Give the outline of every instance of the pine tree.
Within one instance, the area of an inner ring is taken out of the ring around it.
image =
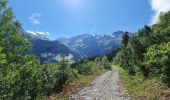
[[[65,60],[65,56],[61,56],[61,61],[59,63],[59,67],[58,65],[59,69],[58,67],[59,71],[59,79],[55,87],[57,88],[57,91],[62,91],[60,90],[64,87],[62,86],[69,81],[69,78],[71,74],[71,70],[69,62],[66,58]]]
[[[129,38],[129,33],[127,32],[125,32],[122,38],[121,45],[121,47],[124,47],[122,48],[127,47],[128,42],[130,37]]]

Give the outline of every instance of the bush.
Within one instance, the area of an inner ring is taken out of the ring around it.
[[[3,70],[4,71],[0,73],[0,93],[0,99],[20,99],[24,100],[25,99],[36,99],[37,97],[42,98],[44,96],[42,88],[42,70],[40,64],[39,66],[39,61],[38,61],[30,56],[29,58],[30,60],[26,60],[26,62],[23,61],[24,65],[23,63],[22,66],[18,64],[12,63],[5,67],[9,67],[7,69]],[[35,60],[32,61],[32,59],[33,59]],[[2,68],[1,69],[2,71]]]
[[[43,88],[42,86],[45,95],[51,95],[49,94],[54,91],[52,90],[56,87],[54,87],[58,79],[59,75],[59,69],[58,71],[59,66],[57,64],[47,63],[47,62],[41,66],[43,66],[42,70],[43,68],[43,82],[42,80]]]
[[[158,74],[162,76],[160,77],[164,80],[163,81],[170,84],[170,73],[169,75],[170,71],[170,42],[166,43],[163,43],[159,45],[156,44],[147,49],[147,53],[145,55],[145,61],[144,63],[148,66],[151,71],[152,69],[151,74]]]
[[[81,64],[81,65],[78,70],[80,74],[87,75],[89,75],[96,71],[99,67],[97,64],[91,61],[87,61],[86,63]]]
[[[132,75],[135,75],[136,71],[135,70],[135,63],[136,59],[135,61],[134,56],[131,52],[130,49],[126,48],[127,49],[124,49],[118,52],[115,58],[114,57],[114,62],[116,62],[116,64],[120,65],[120,66],[126,70],[127,70],[128,73]]]
[[[111,70],[112,68],[110,64],[108,59],[106,58],[108,57],[103,57],[102,60],[102,64],[103,68]]]

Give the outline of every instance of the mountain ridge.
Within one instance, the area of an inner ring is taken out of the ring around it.
[[[85,34],[79,35],[67,38],[62,37],[60,38],[55,39],[59,41],[62,43],[68,47],[68,48],[82,56],[83,58],[87,58],[96,56],[100,56],[110,52],[113,50],[118,48],[120,44],[121,39],[124,33],[123,31],[116,31],[118,32],[113,32],[113,33],[108,35],[108,34],[99,35],[97,34],[93,35],[95,34],[87,34],[89,33]]]
[[[69,60],[70,63],[72,63],[80,59],[81,59],[80,55],[79,55],[58,41],[56,40],[51,40],[49,39],[45,36],[43,34],[37,35],[30,33],[27,32],[26,34],[26,38],[30,40],[31,40],[32,44],[32,49],[31,53],[32,53],[39,58],[41,62],[49,61],[50,62],[59,62],[61,60],[61,56],[65,56],[66,59]]]
[[[45,35],[36,33],[38,34],[35,34],[37,35],[30,33],[27,32],[28,34],[27,38],[32,39],[33,49],[32,48],[32,53],[39,57],[42,62],[47,61],[55,62],[56,61],[60,61],[60,56],[65,55],[70,61],[71,62],[77,61],[77,60],[85,58],[89,58],[97,56],[102,56],[113,51],[115,49],[119,48],[122,37],[124,34],[124,32],[122,31],[117,31],[110,34],[105,34],[101,35],[97,34],[88,34],[88,33],[71,37],[62,37],[55,39],[57,40],[52,40],[48,39]]]

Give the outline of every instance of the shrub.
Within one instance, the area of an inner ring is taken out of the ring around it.
[[[89,75],[93,73],[96,69],[93,62],[89,61],[80,65],[82,66],[79,68],[79,73],[85,75]]]
[[[145,55],[145,61],[144,63],[152,70],[151,74],[160,74],[162,79],[163,79],[163,81],[170,84],[170,73],[169,75],[170,71],[170,42],[166,43],[163,43],[159,45],[156,44],[152,46],[147,49],[147,53]]]
[[[42,86],[45,95],[50,95],[51,91],[52,93],[53,91],[55,84],[57,84],[56,81],[57,81],[59,76],[59,72],[58,67],[60,67],[56,64],[48,63],[46,61],[46,63],[41,66],[43,66],[42,71],[43,69],[43,82],[42,80],[43,88]]]
[[[103,57],[102,60],[102,64],[103,68],[111,70],[112,68],[110,64],[108,59],[106,58],[108,57]]]

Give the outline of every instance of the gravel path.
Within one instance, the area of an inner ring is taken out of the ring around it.
[[[96,79],[91,83],[93,84],[89,86],[84,88],[76,94],[72,95],[69,99],[70,100],[130,100],[130,98],[123,88],[120,82],[119,76],[117,70],[113,69],[112,71],[109,71],[104,74]]]

